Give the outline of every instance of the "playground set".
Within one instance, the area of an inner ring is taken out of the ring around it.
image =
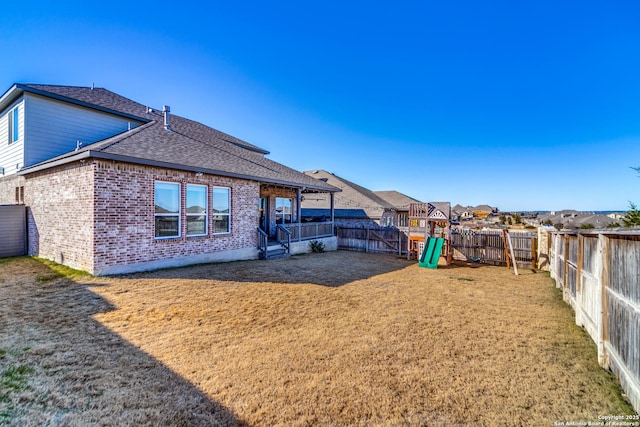
[[[451,264],[453,256],[450,233],[451,229],[451,208],[449,202],[431,202],[427,203],[411,203],[409,210],[408,247],[407,255],[409,260],[417,259],[420,267],[437,268],[439,260],[443,258],[446,265]]]

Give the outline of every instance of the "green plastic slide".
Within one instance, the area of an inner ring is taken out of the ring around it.
[[[419,266],[433,269],[437,268],[438,262],[444,242],[444,238],[435,238],[429,237],[425,243],[423,252],[419,260]]]

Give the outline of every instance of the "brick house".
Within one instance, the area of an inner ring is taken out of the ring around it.
[[[28,254],[45,258],[98,275],[117,274],[198,263],[267,257],[269,242],[284,232],[289,240],[286,244],[288,253],[304,252],[309,248],[305,239],[322,238],[327,250],[338,247],[331,222],[320,227],[301,223],[301,198],[309,194],[326,194],[330,207],[337,188],[266,158],[267,151],[200,123],[172,114],[166,106],[161,110],[150,108],[102,88],[22,84],[15,84],[0,97],[0,204],[26,204],[28,214]]]

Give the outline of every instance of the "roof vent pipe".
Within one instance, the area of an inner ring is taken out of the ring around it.
[[[170,108],[168,105],[164,105],[162,110],[164,117],[164,127],[166,130],[170,130],[169,117]]]

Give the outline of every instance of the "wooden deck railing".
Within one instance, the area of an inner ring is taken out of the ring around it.
[[[334,222],[310,222],[308,223],[291,223],[283,225],[291,232],[291,241],[301,241],[334,236]]]

